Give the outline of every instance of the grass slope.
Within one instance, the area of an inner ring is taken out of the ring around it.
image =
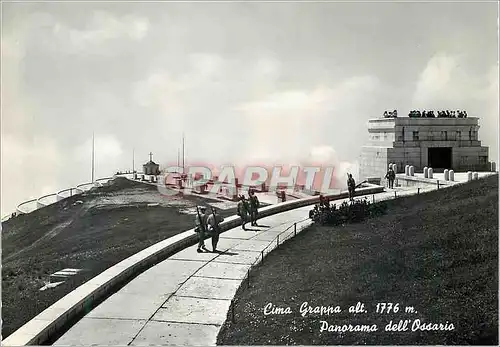
[[[101,197],[124,194],[138,188],[156,193],[156,187],[118,178],[112,185],[101,188],[92,193],[74,196],[30,213],[9,220],[2,225],[2,334],[4,338],[75,288],[120,261],[160,241],[193,227],[193,216],[180,213],[178,207],[148,207],[146,203],[137,203],[127,206],[114,205],[87,207],[87,203],[99,203]],[[65,268],[85,269],[83,273],[57,287],[43,291],[39,291],[51,274]],[[205,205],[213,201],[192,195],[183,197],[192,205]],[[234,209],[219,211],[222,216],[235,215]],[[73,204],[80,199],[84,204]]]
[[[367,344],[371,345],[414,344],[424,345],[445,344],[498,344],[498,175],[467,184],[389,202],[389,214],[363,223],[334,228],[330,227],[313,226],[271,253],[265,260],[265,265],[254,270],[249,290],[244,284],[238,291],[235,312],[236,323],[226,322],[218,337],[218,344],[233,345],[299,344],[308,345]],[[377,324],[377,332],[320,332],[320,321],[327,321],[330,325],[357,324]],[[424,322],[453,323],[454,331],[411,331],[411,325],[416,318]],[[299,308],[304,301],[311,306],[340,306],[344,312],[330,315],[313,314],[301,316]],[[377,302],[400,303],[399,313],[381,314],[374,311]],[[407,319],[411,320],[408,331],[386,333],[385,325]],[[289,306],[293,313],[282,315],[264,315],[264,307],[269,303],[284,308]],[[358,302],[364,303],[367,313],[349,313],[348,308]],[[418,313],[403,313],[405,306],[413,306]]]

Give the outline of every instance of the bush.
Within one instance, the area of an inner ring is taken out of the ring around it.
[[[387,209],[387,205],[385,202],[381,202],[373,204],[369,202],[367,198],[360,200],[356,200],[349,203],[345,201],[338,207],[334,204],[333,206],[321,206],[316,205],[314,209],[310,213],[310,217],[315,223],[319,223],[323,225],[334,226],[343,225],[349,223],[358,223],[363,221],[368,218],[376,217],[385,214]]]

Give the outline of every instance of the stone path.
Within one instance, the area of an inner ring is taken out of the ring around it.
[[[263,251],[265,255],[276,247],[276,236],[298,221],[297,233],[312,223],[307,218],[310,206],[267,217],[259,220],[260,227],[253,227],[248,231],[244,231],[240,228],[231,229],[222,234],[217,247],[225,253],[196,253],[196,246],[187,248],[141,274],[90,312],[56,341],[56,345],[215,345],[218,333],[227,316],[231,301],[251,266],[261,259]],[[375,194],[376,201],[394,198],[394,191]],[[416,189],[398,189],[398,196],[414,194]],[[281,242],[286,235],[291,235],[294,231],[292,226],[290,230],[280,236]],[[210,239],[205,242],[210,250]],[[334,202],[339,205],[343,200]]]
[[[263,218],[259,222],[260,227],[254,227],[249,231],[244,231],[240,228],[235,228],[221,234],[218,248],[226,252],[221,254],[211,253],[197,253],[195,245],[176,254],[140,275],[85,316],[58,340],[54,345],[149,345],[153,344],[196,345],[214,345],[220,328],[226,318],[230,303],[252,264],[261,259],[261,251],[269,252],[276,247],[276,236],[295,222],[307,218],[310,207],[306,207]],[[310,220],[298,224],[298,231],[310,224]],[[210,239],[204,243],[211,249]]]

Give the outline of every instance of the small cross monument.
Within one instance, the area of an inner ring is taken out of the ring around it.
[[[159,173],[159,165],[153,162],[152,158],[153,154],[151,151],[149,154],[149,162],[143,165],[144,174],[149,175],[158,175]]]

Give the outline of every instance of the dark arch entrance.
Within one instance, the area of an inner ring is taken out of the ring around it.
[[[441,170],[448,169],[452,169],[452,147],[435,147],[433,148],[428,148],[428,166],[434,169],[434,171],[437,169]]]

